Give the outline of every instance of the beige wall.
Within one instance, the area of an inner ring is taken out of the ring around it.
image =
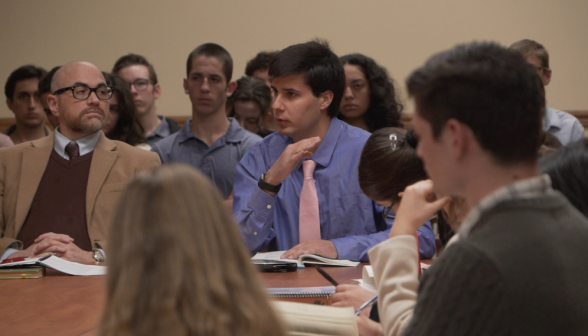
[[[588,0],[496,0],[492,1],[440,0],[353,1],[343,0],[259,0],[239,1],[123,0],[83,1],[49,0],[0,0],[0,79],[3,83],[13,69],[29,62],[47,68],[73,60],[87,60],[108,71],[118,57],[129,52],[145,55],[156,67],[163,93],[157,104],[160,115],[190,115],[190,104],[182,89],[182,80],[185,76],[185,59],[193,48],[204,42],[215,42],[224,46],[232,54],[235,64],[234,79],[243,75],[245,62],[261,50],[278,49],[316,37],[327,38],[338,55],[360,51],[385,65],[404,90],[404,79],[431,54],[462,42],[477,40],[492,40],[507,45],[521,38],[532,38],[542,43],[550,50],[553,79],[548,89],[549,105],[561,109],[588,109],[588,19]],[[12,116],[4,103],[0,105],[0,117]]]

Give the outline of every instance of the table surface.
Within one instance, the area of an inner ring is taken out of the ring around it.
[[[71,276],[48,269],[47,275],[39,279],[0,280],[0,333],[4,335],[81,335],[94,333],[104,303],[105,281],[105,276]],[[270,288],[295,287],[330,286],[331,284],[318,273],[314,267],[306,267],[295,272],[279,273],[260,273],[265,286]],[[342,284],[350,283],[352,279],[357,279],[361,278],[364,263],[356,267],[323,267],[335,280]]]

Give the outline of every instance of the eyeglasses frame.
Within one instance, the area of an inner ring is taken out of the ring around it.
[[[61,88],[53,92],[52,94],[55,95],[61,94],[71,89],[73,98],[79,100],[86,100],[90,97],[93,92],[99,100],[109,100],[113,95],[114,91],[114,87],[106,85],[101,85],[94,88],[90,88],[89,86],[83,85],[75,85],[67,87]],[[74,89],[78,87],[85,87],[89,89],[90,90],[88,96],[85,98],[79,98],[75,96]],[[100,98],[97,93],[97,89],[105,87],[106,87],[110,89],[110,96],[107,98]]]

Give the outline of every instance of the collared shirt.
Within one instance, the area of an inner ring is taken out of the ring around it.
[[[91,152],[95,149],[96,145],[99,140],[101,135],[101,130],[94,133],[85,137],[79,139],[73,142],[77,143],[79,147],[79,155],[82,156],[87,154]],[[72,141],[70,140],[60,133],[61,132],[58,126],[55,132],[54,150],[63,158],[69,161],[70,160],[69,155],[65,151],[65,147]]]
[[[158,117],[161,121],[157,128],[150,134],[146,137],[149,145],[152,146],[164,138],[170,135],[171,135],[169,124],[166,118],[162,116],[158,115]]]
[[[568,113],[551,108],[546,105],[545,116],[543,124],[543,131],[548,132],[555,136],[561,143],[564,146],[574,142],[578,141],[584,137],[584,128],[577,118]]]
[[[209,177],[221,192],[225,199],[232,193],[235,176],[235,169],[236,165],[252,146],[262,139],[258,136],[241,128],[235,119],[229,117],[230,125],[226,133],[217,139],[210,147],[191,132],[191,125],[192,119],[188,119],[180,131],[169,136],[153,145],[151,150],[159,154],[162,163],[180,162],[188,164],[196,168]]]
[[[484,212],[487,212],[499,203],[506,201],[518,199],[530,199],[556,192],[551,188],[551,180],[548,174],[544,174],[539,176],[525,179],[509,184],[496,190],[483,198],[475,207],[471,209],[459,228],[459,238],[451,239],[450,243],[454,243],[455,241],[467,238],[470,233],[478,222]]]
[[[345,259],[366,261],[368,249],[387,238],[394,219],[383,220],[383,208],[364,195],[359,186],[358,177],[358,167],[361,151],[370,134],[358,128],[350,126],[336,118],[332,118],[326,135],[312,158],[317,164],[314,173],[319,203],[321,238],[332,241],[337,251],[339,259]],[[239,225],[245,242],[252,252],[258,252],[271,242],[270,250],[288,250],[299,243],[299,199],[303,180],[302,161],[296,167],[282,183],[280,191],[274,196],[269,195],[258,187],[258,180],[276,161],[288,145],[292,143],[292,139],[276,132],[252,148],[239,163],[236,173],[233,206],[234,217]],[[428,223],[419,229],[420,252],[423,258],[431,258],[435,252],[435,239],[429,222]]]

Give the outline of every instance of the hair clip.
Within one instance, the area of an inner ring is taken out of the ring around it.
[[[392,149],[392,151],[395,151],[397,149],[398,145],[398,138],[396,134],[390,134],[389,138],[391,143]]]

